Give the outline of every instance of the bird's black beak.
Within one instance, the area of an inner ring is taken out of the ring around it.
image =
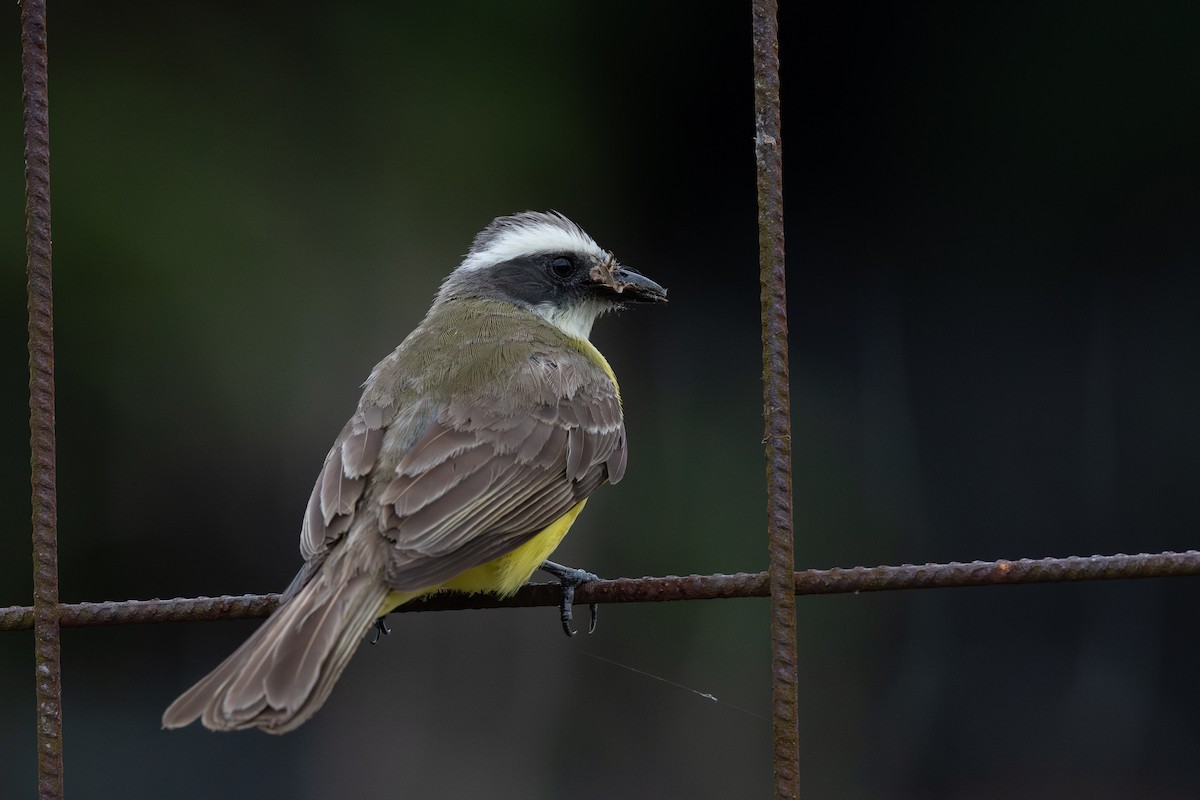
[[[588,283],[617,302],[622,303],[665,303],[667,299],[667,290],[652,280],[642,275],[634,269],[620,265],[612,260],[595,265],[589,274]]]

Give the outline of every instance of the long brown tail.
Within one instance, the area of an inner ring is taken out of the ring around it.
[[[334,585],[324,568],[288,602],[276,610],[260,628],[229,657],[167,708],[162,719],[163,728],[180,728],[198,719],[210,730],[227,731],[257,727],[269,733],[284,733],[300,725],[321,707],[370,625],[377,618],[389,589],[379,577],[360,574]]]

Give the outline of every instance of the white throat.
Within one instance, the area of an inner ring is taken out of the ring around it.
[[[538,315],[573,339],[589,341],[590,332],[596,319],[612,307],[610,303],[594,300],[588,300],[565,307],[544,303],[533,306],[531,310]]]

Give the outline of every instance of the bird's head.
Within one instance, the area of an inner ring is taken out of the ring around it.
[[[441,303],[467,298],[500,299],[528,309],[575,338],[587,339],[595,319],[605,312],[630,303],[666,303],[666,289],[637,272],[616,262],[611,252],[605,251],[582,229],[558,212],[526,212],[496,219],[475,237],[473,244],[460,266],[444,281],[436,302]]]

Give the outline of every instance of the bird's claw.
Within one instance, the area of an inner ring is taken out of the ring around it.
[[[563,566],[554,562],[546,561],[539,568],[556,577],[561,583],[560,617],[564,632],[569,637],[575,636],[577,632],[572,625],[574,597],[577,586],[590,581],[599,580],[598,576],[585,570]],[[589,635],[595,631],[597,625],[598,605],[594,603],[589,604],[590,614]]]
[[[374,623],[375,635],[370,644],[373,645],[377,644],[380,640],[381,636],[390,635],[391,632],[389,627],[387,626],[385,617],[378,617]]]

